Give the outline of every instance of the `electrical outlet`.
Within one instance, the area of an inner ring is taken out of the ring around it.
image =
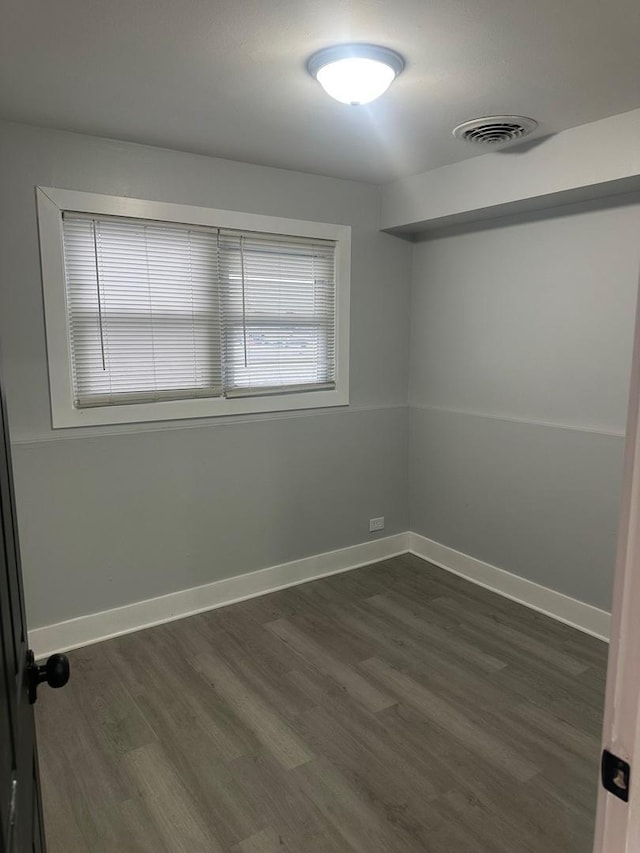
[[[380,517],[376,518],[371,518],[369,524],[369,528],[370,532],[373,532],[383,530],[385,525],[385,521],[384,517]]]

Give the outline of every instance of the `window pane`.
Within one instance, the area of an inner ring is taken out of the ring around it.
[[[229,372],[233,388],[254,388],[308,384],[323,384],[334,381],[334,366],[327,356],[329,349],[333,349],[333,345],[329,346],[327,330],[321,326],[280,325],[276,326],[250,324],[246,329],[246,365],[245,360],[245,332],[242,325],[229,330],[226,339],[226,352],[230,362]]]

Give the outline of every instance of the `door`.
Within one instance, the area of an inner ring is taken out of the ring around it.
[[[0,711],[0,853],[43,853],[45,848],[42,818],[33,705],[38,682],[46,679],[53,686],[62,686],[68,678],[68,663],[63,655],[52,656],[44,667],[36,667],[28,649],[13,486],[8,428],[1,372],[0,375],[0,686],[2,707]]]
[[[594,847],[594,853],[638,853],[640,849],[640,295],[637,310],[625,454],[624,480],[612,614],[612,623],[602,747],[613,756],[613,763],[602,777],[609,778],[613,792],[600,785]]]

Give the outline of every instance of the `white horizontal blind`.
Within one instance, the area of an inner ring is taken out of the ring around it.
[[[63,223],[67,305],[75,406],[79,408],[203,397],[260,395],[335,388],[336,358],[335,241],[213,229],[179,224],[64,212]]]
[[[336,322],[335,241],[221,231],[219,237],[219,261],[223,346],[223,379],[226,397],[335,388],[336,351],[335,336]]]
[[[217,243],[217,233],[178,224],[166,225],[149,221],[86,216],[64,212],[63,223],[67,302],[72,359],[75,406],[82,407],[214,396],[222,394]]]

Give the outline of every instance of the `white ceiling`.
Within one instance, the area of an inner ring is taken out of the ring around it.
[[[377,182],[427,170],[485,152],[450,137],[454,124],[479,115],[516,112],[537,118],[541,136],[640,106],[640,2],[633,0],[316,0],[0,0],[0,116],[20,121],[292,169]],[[368,107],[350,107],[332,101],[305,72],[305,59],[322,46],[353,40],[383,44],[402,52],[408,66],[384,97]]]

